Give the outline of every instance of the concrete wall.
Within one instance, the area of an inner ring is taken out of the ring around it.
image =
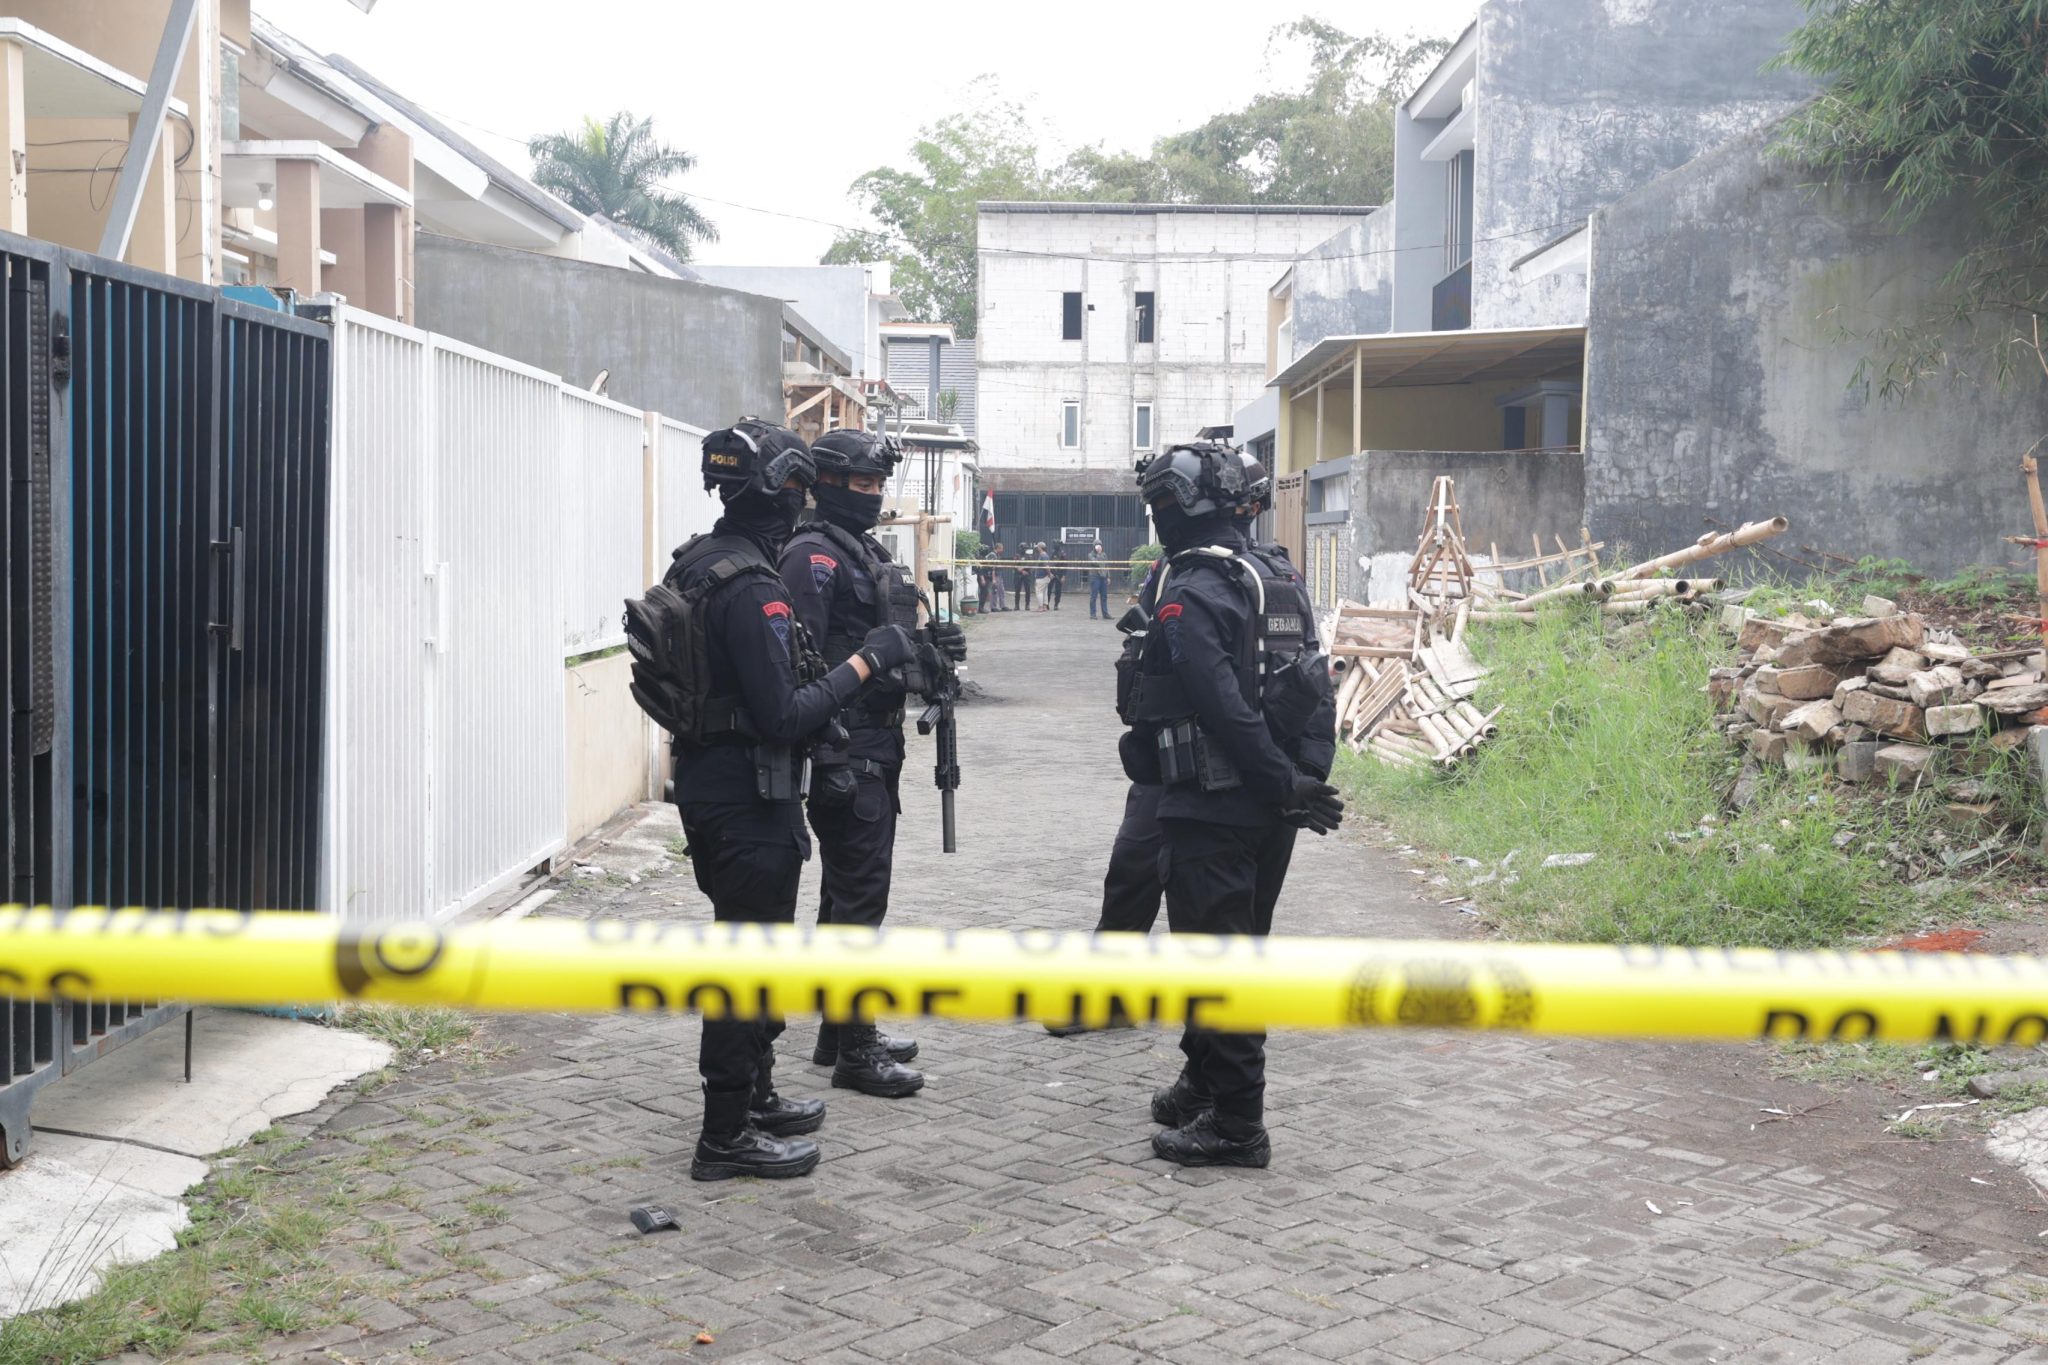
[[[1498,545],[1502,561],[1528,556],[1531,534],[1540,535],[1548,549],[1558,535],[1575,547],[1584,519],[1587,473],[1585,457],[1571,451],[1461,452],[1372,450],[1353,460],[1350,510],[1353,555],[1372,561],[1371,581],[1363,595],[1374,601],[1396,600],[1424,523],[1434,478],[1452,476],[1466,547],[1475,561],[1491,560],[1490,546]],[[1353,579],[1353,597],[1359,596],[1357,578]]]
[[[1507,274],[1512,261],[1559,235],[1601,206],[1712,149],[1774,120],[1811,92],[1812,79],[1793,72],[1761,72],[1805,14],[1801,0],[1489,0],[1479,11],[1473,272],[1474,328],[1578,322],[1586,304],[1579,280],[1560,276],[1519,286]]]
[[[883,377],[877,341],[870,347],[876,323],[870,304],[869,267],[859,264],[838,265],[774,266],[692,265],[692,269],[709,283],[790,302],[800,315],[848,355],[853,373],[873,378]]]
[[[1154,404],[1154,448],[1191,437],[1202,426],[1224,424],[1266,384],[1267,291],[1297,255],[1358,218],[1338,213],[1167,212],[984,212],[979,223],[978,434],[985,473],[1072,469],[1126,480],[1138,452],[1133,442],[1132,405],[1142,401]],[[1079,290],[1086,306],[1082,340],[1062,340],[1061,293]],[[1076,450],[1059,445],[1062,401],[1081,403],[1082,437]],[[1136,341],[1136,293],[1156,295],[1154,342]]]
[[[560,374],[576,386],[587,386],[603,368],[611,371],[608,397],[701,427],[717,428],[747,414],[779,418],[784,409],[781,388],[782,304],[774,299],[724,288],[421,233],[417,240],[416,300],[421,327]]]
[[[1911,236],[1899,236],[1882,222],[1883,202],[1876,190],[1820,195],[1802,187],[1806,176],[1764,159],[1767,131],[1710,154],[1614,205],[1594,218],[1587,372],[1587,479],[1593,534],[1653,553],[1684,546],[1703,532],[1705,516],[1733,523],[1782,513],[1794,523],[1786,545],[1811,545],[1841,555],[1898,557],[1938,573],[2011,558],[1999,536],[2026,530],[2026,509],[2017,470],[2019,457],[2048,427],[2048,393],[2035,373],[2007,394],[1989,388],[1931,389],[1895,405],[1852,379],[1866,344],[1837,339],[1837,328],[1866,329],[1911,317],[1956,255],[1956,214],[1932,213]]]
[[[566,667],[565,698],[568,844],[572,846],[621,810],[649,797],[649,722],[629,693],[630,659],[622,652]]]
[[[1293,353],[1280,359],[1282,364],[1290,363],[1327,336],[1379,333],[1393,329],[1394,213],[1384,208],[1308,251],[1293,267]]]

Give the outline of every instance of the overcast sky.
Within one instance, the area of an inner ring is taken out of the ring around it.
[[[257,12],[318,50],[345,53],[515,167],[527,169],[524,138],[623,108],[654,116],[659,135],[699,157],[683,186],[720,228],[721,241],[698,248],[700,261],[756,264],[813,264],[834,236],[831,224],[864,222],[845,194],[852,179],[874,166],[899,161],[919,126],[962,106],[974,79],[987,74],[1030,111],[1049,147],[1099,142],[1131,151],[1243,101],[1265,84],[1295,74],[1267,61],[1267,34],[1277,24],[1314,12],[1348,29],[1453,37],[1469,21],[1477,0],[1366,0],[1337,7],[1300,0],[1175,3],[1051,0],[995,6],[971,1],[927,8],[686,0],[381,0],[367,16],[345,0],[257,0]]]

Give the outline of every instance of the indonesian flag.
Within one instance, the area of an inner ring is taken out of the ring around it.
[[[995,532],[995,509],[992,491],[985,494],[982,510],[985,529],[991,533]]]

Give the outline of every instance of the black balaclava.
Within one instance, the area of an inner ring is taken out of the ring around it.
[[[1175,553],[1194,547],[1217,544],[1234,546],[1241,542],[1242,536],[1230,512],[1221,510],[1191,516],[1170,500],[1164,500],[1152,508],[1153,517],[1166,548]]]
[[[769,494],[748,489],[726,494],[724,512],[720,520],[723,527],[743,533],[760,543],[771,555],[779,554],[793,530],[802,511],[804,499],[803,489],[785,489]]]
[[[821,478],[811,491],[821,517],[845,529],[855,532],[865,532],[876,526],[880,519],[884,499],[881,493],[866,494],[856,492],[849,487],[832,484]]]

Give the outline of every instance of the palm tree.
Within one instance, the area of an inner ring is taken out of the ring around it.
[[[687,198],[662,184],[693,169],[696,159],[692,154],[657,141],[649,119],[639,119],[623,110],[602,124],[588,116],[576,132],[536,136],[528,145],[535,162],[535,183],[560,196],[581,213],[604,216],[608,221],[683,260],[689,260],[694,241],[716,241],[717,229]]]

